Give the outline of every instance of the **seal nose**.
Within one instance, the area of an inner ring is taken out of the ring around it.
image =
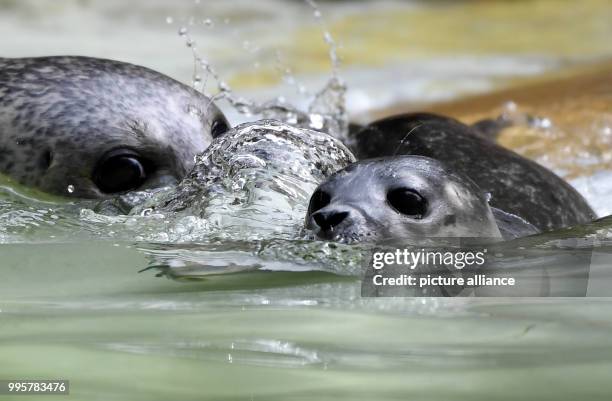
[[[313,214],[312,216],[315,222],[321,229],[325,231],[330,230],[342,223],[349,214],[348,212],[344,211],[330,210],[325,211],[319,211]]]

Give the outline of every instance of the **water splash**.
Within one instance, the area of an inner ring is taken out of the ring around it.
[[[318,5],[313,0],[306,0],[307,5],[313,10],[313,17],[322,30],[324,39],[328,46],[331,66],[331,77],[323,88],[316,92],[312,101],[306,110],[301,110],[280,97],[270,101],[259,102],[237,95],[227,82],[223,80],[212,64],[198,52],[197,43],[193,37],[189,28],[185,26],[180,27],[178,33],[192,53],[194,67],[192,77],[192,84],[194,88],[215,100],[225,99],[237,112],[249,117],[260,117],[266,119],[274,119],[298,127],[325,132],[345,142],[348,138],[348,117],[345,104],[346,86],[339,75],[340,61],[338,54],[338,46],[327,28]],[[284,81],[298,88],[298,92],[304,94],[308,93],[305,87],[297,82],[291,70],[287,67],[280,67]],[[251,53],[259,51],[259,47],[254,45],[250,40],[244,40],[241,45],[245,50]],[[216,93],[207,93],[208,85],[211,81],[216,84]],[[210,18],[205,18],[202,24],[211,29],[214,25]],[[280,58],[277,52],[277,62],[282,66]],[[191,25],[195,22],[190,19]]]
[[[323,179],[355,160],[353,155],[341,142],[323,133],[302,129],[274,120],[262,120],[252,123],[242,124],[214,141],[204,153],[197,157],[195,169],[175,189],[152,198],[132,211],[131,215],[137,215],[157,213],[177,219],[174,227],[169,230],[172,241],[194,241],[213,236],[220,238],[254,240],[265,238],[295,238],[301,227],[311,193]]]

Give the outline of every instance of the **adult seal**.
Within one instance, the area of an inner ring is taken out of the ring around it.
[[[335,173],[318,187],[311,198],[305,225],[320,239],[348,242],[391,242],[406,239],[465,237],[479,237],[485,239],[510,239],[537,233],[537,228],[518,216],[490,206],[486,195],[475,182],[465,175],[446,166],[438,160],[420,156],[399,156],[359,161]]]
[[[481,192],[490,198],[489,203],[493,207],[521,218],[541,232],[591,222],[596,215],[583,197],[565,181],[544,167],[496,144],[493,140],[496,123],[469,126],[451,118],[427,113],[413,113],[395,116],[377,121],[354,133],[352,139],[352,149],[358,160],[401,155],[411,155],[424,156],[438,161],[444,165],[446,171],[467,177],[477,185]]]
[[[112,60],[71,56],[28,58],[0,58],[0,172],[25,185],[35,187],[50,193],[82,198],[103,198],[117,193],[166,185],[181,179],[194,166],[194,156],[207,148],[213,139],[230,128],[227,120],[209,98],[171,78],[144,67]]]

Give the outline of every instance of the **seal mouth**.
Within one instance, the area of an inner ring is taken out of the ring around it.
[[[332,229],[330,230],[317,230],[315,233],[315,237],[320,240],[336,242],[346,244],[353,244],[358,243],[363,241],[364,235],[359,234],[354,232],[348,233],[335,231]]]

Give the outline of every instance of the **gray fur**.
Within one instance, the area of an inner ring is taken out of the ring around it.
[[[503,125],[503,121],[471,127],[451,118],[425,113],[414,113],[395,116],[374,122],[354,134],[351,143],[357,159],[363,159],[399,155],[417,155],[429,157],[441,161],[451,170],[468,177],[478,185],[483,192],[490,194],[491,198],[490,202],[491,206],[520,217],[541,231],[549,230],[591,222],[596,215],[586,201],[578,192],[562,179],[544,167],[494,143],[491,138],[498,129]]]
[[[106,197],[92,181],[92,172],[99,158],[108,151],[117,148],[133,149],[156,165],[155,170],[142,187],[153,187],[180,179],[193,167],[195,155],[207,148],[212,140],[211,125],[214,121],[228,122],[214,104],[206,97],[186,85],[144,67],[116,61],[83,57],[60,56],[16,59],[0,58],[0,171],[25,185],[37,187],[47,192],[83,198]],[[74,192],[70,193],[66,190],[68,185],[74,185]]]

